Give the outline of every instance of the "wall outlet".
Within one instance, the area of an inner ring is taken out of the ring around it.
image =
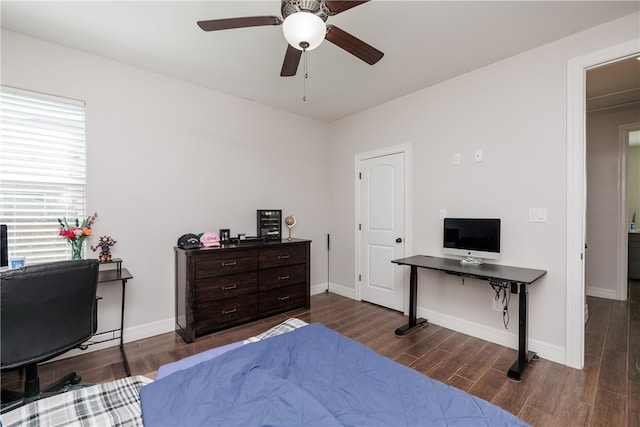
[[[455,165],[459,165],[461,161],[460,153],[454,153],[452,159],[452,164]]]
[[[495,311],[502,312],[504,308],[501,297],[496,300],[494,291],[493,293],[492,291],[491,299],[492,303],[492,309]]]
[[[483,160],[483,154],[482,150],[476,150],[474,153],[474,162],[482,162]]]

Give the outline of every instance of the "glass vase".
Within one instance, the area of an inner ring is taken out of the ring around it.
[[[74,260],[78,260],[83,259],[83,246],[84,238],[76,238],[72,240],[68,240],[71,246],[71,259]]]

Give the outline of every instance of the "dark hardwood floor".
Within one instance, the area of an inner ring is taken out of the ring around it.
[[[125,344],[133,376],[143,374],[152,375],[162,365],[202,351],[249,337],[265,330],[289,317],[297,317],[308,322],[320,322],[346,336],[359,341],[391,359],[487,400],[520,417],[534,426],[640,426],[640,281],[629,281],[629,301],[624,302],[588,297],[590,316],[586,326],[585,369],[577,370],[542,359],[533,362],[523,375],[523,381],[519,383],[508,381],[506,372],[517,356],[516,351],[435,325],[424,326],[401,338],[394,336],[394,328],[407,321],[405,316],[395,311],[329,293],[312,296],[311,309],[294,311],[199,338],[193,344],[186,344],[173,332]],[[39,369],[41,383],[46,385],[72,370],[80,374],[85,382],[95,383],[108,381],[126,376],[118,348],[114,347],[42,365]],[[2,388],[19,388],[19,376],[16,371],[2,374]]]

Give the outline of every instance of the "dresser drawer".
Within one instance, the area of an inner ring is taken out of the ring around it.
[[[257,251],[224,251],[216,252],[214,249],[213,252],[198,256],[196,265],[195,278],[201,278],[227,274],[257,270],[258,266],[258,255]]]
[[[195,314],[195,331],[198,336],[224,327],[230,325],[253,319],[258,316],[258,296],[254,294],[214,301],[196,305]]]
[[[196,280],[195,291],[195,303],[198,304],[214,300],[223,299],[257,292],[258,288],[258,273],[256,271],[249,273],[242,273],[211,277]]]
[[[259,293],[259,307],[260,315],[264,315],[279,312],[285,311],[306,305],[306,298],[305,283],[271,290]]]
[[[300,265],[296,265],[269,269],[267,270],[261,270],[259,273],[259,290],[263,291],[292,285],[306,281],[306,267],[305,263]]]
[[[266,248],[259,253],[259,265],[261,269],[288,265],[306,263],[306,253],[304,245],[296,244],[283,244],[270,248]]]

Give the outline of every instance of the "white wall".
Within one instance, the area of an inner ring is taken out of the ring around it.
[[[567,61],[583,54],[638,38],[639,14],[629,16],[477,70],[337,122],[333,129],[331,165],[332,240],[332,282],[346,289],[355,288],[354,205],[354,156],[358,153],[403,143],[413,144],[411,186],[413,207],[409,214],[414,233],[406,239],[414,254],[441,255],[439,209],[446,209],[449,216],[502,217],[502,264],[544,269],[549,273],[530,288],[529,345],[543,357],[563,363],[565,350],[566,270],[567,78]],[[463,287],[459,279],[435,272],[420,271],[418,311],[435,322],[516,348],[517,342],[517,302],[512,298],[510,331],[505,332],[500,314],[492,311],[487,283],[468,279]],[[528,210],[532,207],[547,207],[548,223],[528,223]],[[484,162],[474,164],[472,155],[477,148],[484,151]],[[452,165],[452,153],[461,153],[461,165]]]
[[[619,226],[628,228],[629,224],[618,224],[618,208],[623,200],[619,200],[618,181],[618,158],[622,155],[619,151],[619,126],[640,122],[640,108],[634,107],[630,109],[587,114],[587,156],[587,228],[586,241],[588,245],[585,260],[585,284],[587,295],[606,298],[617,299],[617,273],[618,265],[615,255],[618,249]],[[638,185],[633,176],[633,167],[628,178],[629,189]],[[627,156],[629,166],[633,165],[633,156]],[[628,202],[634,203],[630,198]]]
[[[311,284],[324,289],[326,280],[326,236],[330,224],[325,212],[328,201],[326,124],[266,107],[92,55],[2,30],[2,84],[87,101],[88,213],[100,213],[93,230],[96,235],[109,234],[118,241],[111,252],[122,259],[135,278],[128,283],[125,319],[125,341],[174,330],[174,279],[173,248],[179,235],[189,232],[217,231],[221,228],[230,228],[232,233],[245,232],[249,235],[256,234],[256,209],[282,209],[284,214],[294,213],[297,219],[294,236],[312,240]],[[99,293],[106,298],[100,304],[100,329],[118,325],[120,287],[101,284]]]

